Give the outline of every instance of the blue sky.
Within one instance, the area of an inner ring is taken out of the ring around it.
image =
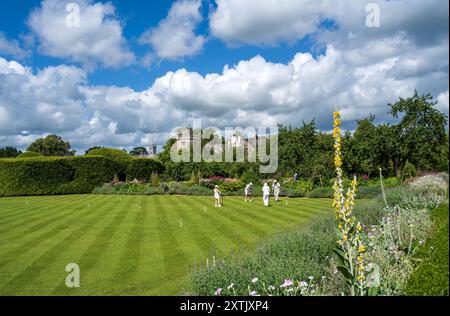
[[[249,59],[258,54],[270,61],[280,63],[288,63],[297,52],[311,52],[314,56],[324,50],[313,46],[313,41],[308,37],[291,43],[282,43],[277,45],[249,46],[243,46],[229,47],[220,40],[211,38],[208,43],[201,52],[193,56],[176,60],[158,60],[150,67],[143,67],[139,64],[119,69],[98,69],[89,75],[90,83],[98,85],[110,85],[129,86],[138,90],[146,89],[157,78],[174,69],[184,68],[204,75],[215,72],[220,73],[225,65],[234,65],[243,60]],[[148,48],[138,43],[138,38],[146,29],[157,26],[160,21],[165,18],[174,1],[166,0],[152,0],[151,4],[141,0],[130,0],[122,1],[116,0],[111,2],[115,6],[118,15],[124,24],[123,33],[125,37],[129,39],[129,44],[135,53],[143,56]],[[0,16],[2,27],[1,31],[10,38],[14,38],[19,34],[24,34],[28,33],[27,21],[30,11],[40,6],[41,0],[28,0],[24,2],[11,2],[4,4]],[[38,68],[64,63],[64,59],[51,57],[35,52],[31,58],[24,61],[25,65]],[[203,0],[201,11],[203,16],[207,18],[210,5],[215,5],[214,1]],[[196,29],[197,33],[207,36],[208,32],[208,22],[206,18]],[[328,28],[328,23],[323,25]]]
[[[297,126],[303,121],[315,119],[319,129],[330,130],[331,111],[337,107],[342,111],[345,127],[352,129],[356,120],[375,113],[377,122],[394,122],[387,112],[387,104],[411,95],[415,89],[435,96],[440,110],[448,114],[448,0],[421,1],[417,0],[374,1],[348,0],[155,0],[151,1],[29,0],[3,3],[0,12],[0,146],[12,145],[24,148],[35,139],[55,132],[66,138],[79,150],[97,145],[129,148],[155,141],[162,145],[173,128],[188,125],[192,116],[200,117],[205,125],[224,126],[273,126],[279,123]],[[67,24],[67,4],[74,4],[78,7],[79,26],[73,27]],[[377,10],[373,11],[369,5],[374,3]]]

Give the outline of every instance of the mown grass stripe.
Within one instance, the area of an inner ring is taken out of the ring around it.
[[[122,224],[130,209],[127,205],[123,205],[115,214],[110,221],[106,222],[101,230],[95,237],[95,238],[76,261],[80,268],[86,278],[89,278],[89,273],[94,266],[98,263],[113,238],[117,232],[118,227]],[[61,284],[52,291],[52,295],[71,294],[72,290],[67,288],[64,284],[63,280],[61,280]],[[113,199],[101,204],[98,208],[96,206],[96,212],[102,211],[103,209],[113,211],[115,205]]]
[[[56,204],[55,201],[51,202],[52,201],[48,201],[48,202],[40,205],[36,207],[34,204],[26,208],[26,211],[22,211],[22,209],[14,210],[16,211],[11,211],[11,213],[5,216],[1,216],[0,219],[0,225],[8,224],[25,217],[25,218],[30,219],[29,215],[35,215],[30,218],[35,218],[39,217],[37,216],[43,214],[39,212],[39,210],[51,208],[50,206]],[[76,200],[76,196],[75,198],[71,198],[67,200],[72,200]],[[56,203],[61,204],[61,200]],[[78,197],[79,200],[82,197]]]
[[[280,219],[275,219],[270,213],[270,208],[258,208],[250,209],[242,202],[234,200],[228,200],[227,203],[239,211],[238,215],[239,214],[242,220],[244,217],[251,220],[258,219],[254,222],[260,227],[262,226],[264,233],[260,237],[266,235],[268,231],[272,231],[273,227],[281,228],[282,224],[286,223],[283,221],[278,220]]]
[[[300,217],[304,216],[293,217],[276,211],[280,210],[274,207],[264,208],[255,208],[252,210],[248,207],[243,206],[243,205],[236,201],[230,201],[233,205],[241,211],[240,214],[244,213],[250,216],[250,217],[254,217],[258,218],[263,222],[268,224],[269,226],[274,227],[286,226],[287,223],[295,221]],[[251,202],[247,204],[252,204]]]
[[[228,219],[229,219],[240,226],[245,229],[248,229],[257,236],[261,237],[265,236],[267,232],[266,230],[261,228],[258,224],[251,221],[246,220],[245,218],[241,218],[236,216],[231,213],[233,212],[227,212],[226,207],[224,208],[215,208],[215,213],[223,218]],[[226,212],[228,213],[223,213]]]
[[[155,196],[156,214],[156,219],[158,223],[159,241],[163,259],[165,277],[182,276],[185,272],[179,267],[185,267],[188,260],[186,255],[183,251],[177,239],[174,231],[171,227],[168,220],[165,207],[164,207],[160,196]]]
[[[70,207],[77,204],[83,199],[79,198],[73,200],[67,201],[59,206],[45,212],[39,212],[39,210],[35,210],[35,214],[33,216],[29,216],[26,214],[18,214],[16,220],[10,222],[7,227],[7,231],[15,231],[20,235],[24,234],[27,235],[33,232],[37,229],[43,226],[46,226],[61,218],[65,217],[67,214],[71,213]],[[4,223],[0,223],[0,227],[4,225]],[[0,229],[0,234],[4,231]],[[64,210],[64,212],[60,213],[61,210]]]
[[[74,222],[78,218],[86,213],[88,213],[92,210],[86,207],[80,214],[76,211],[83,209],[83,205],[79,205],[69,216],[64,218],[67,219],[61,223],[57,226],[48,230],[47,231],[48,226],[46,226],[44,230],[39,230],[40,233],[37,236],[29,235],[22,239],[20,245],[8,252],[3,256],[4,260],[0,260],[0,268],[16,259],[19,256],[24,254],[30,250],[36,247],[57,235],[62,231],[70,224]]]
[[[88,230],[92,229],[95,225],[107,212],[107,210],[100,212],[90,212],[87,217],[84,217],[85,223],[74,230],[69,232],[67,237],[64,238],[52,246],[43,254],[36,259],[32,264],[28,266],[7,282],[5,284],[0,291],[0,293],[8,293],[17,294],[25,288],[25,284],[29,284],[40,275],[40,273],[48,267],[48,263],[55,260],[66,248],[71,246],[75,242]]]
[[[231,229],[224,221],[220,220],[221,216],[216,213],[215,209],[211,209],[211,206],[207,207],[204,202],[199,200],[195,197],[191,197],[188,203],[195,204],[199,206],[203,211],[198,213],[196,217],[201,221],[202,220],[206,219],[210,226],[214,227],[214,230],[219,234],[224,236],[228,239],[239,249],[244,243],[249,241],[249,238],[245,238],[240,232],[241,231]],[[235,223],[230,220],[227,220],[228,223],[233,224]]]
[[[83,196],[81,195],[65,195],[63,196],[45,196],[39,197],[41,196],[35,197],[16,197],[11,201],[12,205],[11,204],[12,209],[8,209],[7,211],[0,213],[0,218],[7,218],[9,215],[17,213],[19,211],[30,209],[32,210],[37,207],[41,208],[44,206],[48,206],[57,203],[59,203],[64,200],[69,199],[76,197]],[[5,198],[0,198],[0,207],[2,204],[2,199]]]
[[[113,274],[113,279],[118,280],[122,280],[122,282],[130,281],[133,276],[136,272],[142,255],[142,243],[144,238],[145,230],[144,231],[146,218],[148,214],[147,203],[147,197],[140,197],[139,207],[134,217],[133,223],[131,228],[127,235],[126,245]]]
[[[184,206],[183,206],[178,202],[178,198],[172,198],[170,202],[172,203],[177,214],[177,216],[183,220],[183,225],[191,227],[193,231],[189,234],[191,239],[203,253],[205,256],[209,256],[216,248],[216,244],[202,228],[198,225],[196,223],[189,214],[190,211],[195,212],[195,206],[190,202],[190,198],[183,198]],[[187,222],[184,225],[184,220]],[[194,206],[190,208],[188,206]]]

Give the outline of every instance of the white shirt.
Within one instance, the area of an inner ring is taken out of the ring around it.
[[[269,186],[265,185],[267,186],[263,186],[262,191],[264,196],[270,195],[270,190]]]

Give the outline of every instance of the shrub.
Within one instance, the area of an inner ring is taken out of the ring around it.
[[[332,188],[330,187],[319,187],[314,189],[310,192],[309,192],[307,196],[310,198],[332,198],[334,193]]]
[[[118,149],[108,148],[95,148],[86,153],[86,155],[93,156],[101,156],[115,160],[125,159],[130,158],[130,155],[126,152]]]
[[[153,159],[145,158],[133,158],[128,161],[126,169],[126,179],[129,181],[136,179],[145,182],[149,182],[152,173],[162,173],[163,169],[162,164],[158,161]]]
[[[101,156],[112,160],[116,163],[118,167],[117,174],[120,181],[126,181],[127,177],[126,173],[128,164],[132,157],[126,152],[118,149],[108,148],[94,148],[87,152],[85,156]]]
[[[424,247],[416,254],[416,258],[423,260],[418,267],[413,273],[408,281],[405,291],[405,295],[416,296],[449,296],[449,211],[448,204],[443,204],[432,212],[433,228],[434,232],[432,237],[426,243]]]
[[[441,177],[437,175],[426,175],[416,179],[410,184],[413,189],[419,193],[424,194],[433,194],[444,195],[448,188],[448,183]]]
[[[29,151],[25,152],[17,156],[16,158],[29,158],[38,157],[42,157],[42,155],[38,153],[34,152],[27,152]]]
[[[312,222],[309,227],[304,226],[293,231],[281,233],[263,241],[253,249],[225,257],[210,261],[216,264],[204,265],[206,264],[197,265],[190,277],[190,294],[212,296],[219,287],[223,289],[222,295],[247,295],[254,290],[259,294],[271,294],[269,287],[272,286],[279,289],[286,279],[291,279],[299,281],[309,281],[311,277],[316,281],[321,279],[331,251],[334,244],[333,218],[322,218]],[[251,282],[256,276],[257,282]],[[227,288],[234,282],[233,288]]]
[[[412,178],[416,176],[417,176],[417,170],[415,166],[412,163],[408,162],[407,161],[401,173],[403,179],[408,178]]]
[[[377,196],[381,193],[381,188],[378,186],[370,186],[366,187],[359,187],[358,190],[357,194],[357,198],[362,199],[369,199],[373,198]]]
[[[103,157],[93,156],[85,157],[42,157],[18,159],[4,159],[0,161],[0,196],[52,195],[53,194],[68,194],[89,193],[97,186],[113,179],[114,175],[120,167],[115,162]]]
[[[282,181],[282,189],[286,188],[288,189],[292,189],[298,191],[302,196],[306,196],[307,194],[313,190],[313,182],[309,180],[302,180],[294,181],[293,177]]]

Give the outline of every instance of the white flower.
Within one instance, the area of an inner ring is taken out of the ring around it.
[[[259,279],[255,277],[255,278],[252,279],[252,283],[254,283],[258,282]]]
[[[299,282],[299,286],[302,287],[307,287],[308,285],[308,283],[304,281],[300,281],[302,282]]]
[[[235,287],[233,286],[236,284],[233,283],[229,285],[227,289],[229,290]]]

